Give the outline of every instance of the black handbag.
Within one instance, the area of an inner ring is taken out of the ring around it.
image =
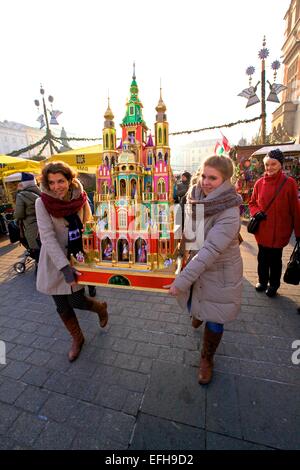
[[[260,211],[258,212],[253,216],[251,216],[247,226],[247,229],[248,233],[255,234],[257,231],[259,227],[260,222],[268,217],[266,213],[268,209],[269,209],[281,190],[288,178],[286,176],[284,180],[285,181],[283,181],[264,211]]]
[[[251,217],[247,226],[247,231],[252,234],[256,233],[259,227],[260,221],[267,217],[260,217],[257,215],[262,213],[260,212]]]
[[[300,284],[300,242],[298,241],[297,241],[294,248],[289,261],[286,268],[283,279],[285,283],[296,285]]]

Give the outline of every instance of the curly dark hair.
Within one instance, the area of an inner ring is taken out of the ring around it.
[[[41,182],[44,187],[49,190],[48,177],[50,173],[54,174],[59,173],[63,174],[66,179],[70,182],[71,186],[75,187],[79,186],[78,185],[76,181],[77,175],[77,171],[75,170],[70,166],[66,163],[62,161],[52,161],[54,162],[50,162],[45,165],[42,171]]]

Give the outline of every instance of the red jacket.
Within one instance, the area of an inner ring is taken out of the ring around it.
[[[294,229],[296,237],[300,237],[300,202],[298,198],[298,190],[296,182],[293,178],[289,177],[273,202],[271,206],[267,211],[267,219],[260,222],[259,228],[255,235],[257,243],[265,247],[274,248],[282,248],[288,244],[293,230]],[[249,206],[251,215],[255,214],[259,211],[265,211],[268,204],[281,184],[285,177],[284,173],[281,171],[273,176],[264,176],[255,183]]]

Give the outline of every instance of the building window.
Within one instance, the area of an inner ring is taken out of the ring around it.
[[[287,101],[296,101],[298,97],[297,94],[297,73],[298,59],[297,57],[288,69],[287,78]]]
[[[130,105],[129,112],[131,116],[134,115],[134,108],[135,107],[131,106]]]

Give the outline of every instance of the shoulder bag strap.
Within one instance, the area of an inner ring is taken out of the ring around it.
[[[264,211],[265,212],[269,209],[272,204],[280,192],[282,188],[288,179],[289,178],[285,176],[285,178],[277,190],[275,194]]]

